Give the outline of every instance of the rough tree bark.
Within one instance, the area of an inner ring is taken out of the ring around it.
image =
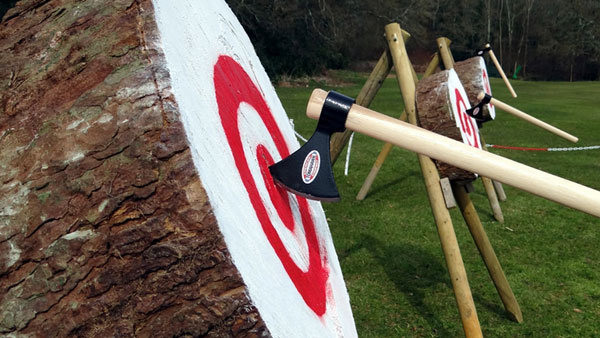
[[[448,85],[448,81],[449,71],[445,70],[430,76],[420,81],[417,86],[416,91],[416,105],[418,116],[420,126],[426,129],[462,142],[462,136],[457,124],[450,101]],[[440,161],[434,160],[437,167],[441,178],[447,177],[452,181],[460,183],[466,183],[475,180],[476,176],[472,173]]]
[[[90,1],[48,0],[23,0],[7,13],[0,27],[0,333],[9,336],[53,337],[182,336],[266,336],[268,332],[256,309],[250,302],[241,278],[232,262],[193,163],[170,87],[164,58],[156,44],[157,39],[152,4],[149,0]]]

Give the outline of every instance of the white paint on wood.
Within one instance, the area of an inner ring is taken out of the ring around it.
[[[323,210],[319,202],[309,201],[310,210],[319,242],[318,246],[328,270],[326,309],[324,314],[318,315],[308,307],[296,288],[266,236],[240,174],[221,123],[213,80],[213,68],[220,55],[228,55],[242,66],[270,108],[274,119],[291,151],[299,147],[282,106],[245,32],[223,0],[203,1],[184,0],[178,1],[154,0],[158,25],[172,83],[172,89],[181,114],[193,158],[232,257],[248,288],[249,295],[273,337],[357,337],[356,331],[343,278]],[[300,220],[298,201],[294,195],[289,194],[295,225],[293,232],[284,226],[266,191],[266,187],[261,176],[256,154],[259,145],[263,145],[277,162],[280,158],[271,136],[252,106],[241,104],[238,111],[238,124],[245,157],[267,213],[278,235],[295,264],[304,272],[308,266],[305,224]]]
[[[489,74],[487,70],[486,64],[483,57],[479,57],[480,63],[481,74],[482,88],[484,88],[484,92],[489,95],[492,96],[491,85],[489,81]],[[493,104],[489,103],[487,105],[489,114],[492,119],[495,119],[496,114],[495,113],[495,107]]]
[[[461,133],[463,143],[481,149],[482,147],[479,135],[479,130],[476,121],[471,117],[466,114],[466,110],[471,108],[466,92],[459,79],[459,78],[454,69],[450,69],[448,76],[448,89],[449,91],[448,96],[450,99],[450,104],[457,126]]]

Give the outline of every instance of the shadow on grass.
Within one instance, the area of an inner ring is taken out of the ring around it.
[[[449,337],[452,335],[444,328],[444,324],[435,314],[435,306],[431,306],[426,303],[427,294],[432,292],[437,284],[442,284],[451,290],[447,269],[439,263],[439,257],[435,257],[425,250],[410,243],[388,244],[370,235],[364,234],[359,243],[340,254],[340,258],[344,259],[359,250],[365,249],[374,257],[383,268],[389,279],[394,283],[397,290],[403,293],[412,306],[429,324],[435,335],[442,337]]]
[[[369,191],[368,196],[375,196],[386,191],[391,189],[396,188],[403,182],[409,179],[414,179],[421,174],[417,171],[412,170],[405,175],[398,178],[390,182],[382,182],[373,189]]]

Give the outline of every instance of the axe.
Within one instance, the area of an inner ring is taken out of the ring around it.
[[[346,128],[430,157],[479,174],[569,207],[600,217],[600,192],[579,184],[468,145],[354,104],[353,99],[332,91],[328,93],[320,89],[314,89],[307,106],[307,117],[319,120],[316,131],[309,141],[294,153],[269,168],[275,182],[290,191],[310,199],[329,201],[336,201],[340,199],[333,175],[332,168],[329,158],[329,138],[332,133]]]
[[[491,48],[490,43],[486,44],[484,49],[480,49],[476,50],[475,55],[484,57],[483,56],[485,52],[488,52],[490,58],[496,67],[504,82],[512,96],[516,99],[517,95],[510,83],[504,72],[493,51]]]
[[[574,143],[578,142],[578,138],[545,122],[538,119],[515,108],[505,103],[494,98],[490,95],[484,92],[480,92],[477,98],[480,102],[472,108],[466,110],[467,114],[475,119],[479,123],[483,123],[492,119],[490,118],[486,118],[479,115],[484,105],[490,103],[494,105],[498,108],[513,115],[550,132]]]

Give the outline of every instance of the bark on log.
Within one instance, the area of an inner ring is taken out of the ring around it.
[[[107,2],[55,0],[22,0],[6,14],[0,26],[0,222],[0,335],[29,335],[33,337],[97,337],[158,336],[259,337],[269,334],[261,317],[250,301],[243,281],[232,261],[193,162],[171,90],[164,57],[155,44],[157,32],[151,0],[124,0]]]
[[[462,135],[457,123],[453,110],[454,108],[451,103],[448,82],[450,71],[444,70],[428,77],[422,80],[417,84],[416,93],[416,103],[419,125],[424,128],[445,136],[463,142]],[[476,179],[476,176],[472,173],[440,161],[434,160],[439,172],[441,178],[447,177],[452,181],[459,183],[467,183]]]
[[[488,76],[487,69],[482,57],[476,56],[454,64],[454,68],[467,94],[469,102],[473,105],[479,104],[479,100],[477,97],[482,91],[490,95],[492,94]],[[482,110],[483,117],[488,117],[495,118],[495,113],[493,105],[485,104]]]

